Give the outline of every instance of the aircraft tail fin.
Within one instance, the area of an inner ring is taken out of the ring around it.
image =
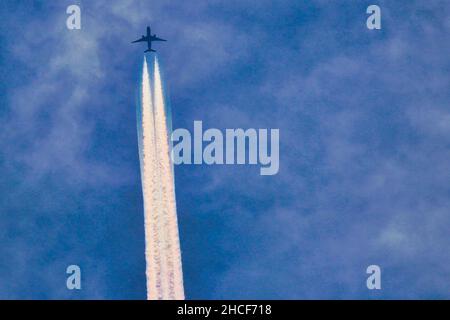
[[[146,52],[144,53],[149,52],[156,52],[156,51],[152,49],[149,49],[143,52]]]

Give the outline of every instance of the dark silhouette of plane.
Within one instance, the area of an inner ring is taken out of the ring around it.
[[[156,52],[156,51],[152,49],[152,42],[155,41],[168,41],[157,37],[156,34],[152,35],[151,34],[151,29],[148,25],[147,27],[147,32],[146,36],[142,35],[143,36],[139,39],[132,42],[132,43],[143,42],[147,42],[148,49],[145,51],[143,52]]]

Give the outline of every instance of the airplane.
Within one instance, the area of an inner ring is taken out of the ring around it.
[[[139,39],[131,42],[132,43],[143,42],[147,42],[148,49],[145,51],[143,52],[155,52],[157,51],[153,50],[151,45],[153,41],[168,41],[157,37],[156,34],[151,35],[151,29],[148,25],[147,28],[147,32],[146,36],[142,35],[143,36]]]

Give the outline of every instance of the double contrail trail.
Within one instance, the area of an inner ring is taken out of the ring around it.
[[[172,299],[180,300],[184,298],[182,271],[175,196],[173,167],[170,155],[170,147],[169,140],[171,128],[170,113],[165,97],[157,55],[147,54],[144,59],[138,106],[137,111],[138,135],[141,175],[144,205],[146,270],[147,286],[147,298],[151,300]]]

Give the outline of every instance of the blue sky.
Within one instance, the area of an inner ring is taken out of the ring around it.
[[[446,1],[206,1],[188,2],[182,1],[4,1],[0,3],[0,271],[0,299],[145,299],[144,229],[136,131],[135,96],[144,47],[130,44],[149,24],[158,35],[170,41],[156,45],[170,93],[174,128],[192,128],[194,120],[202,120],[204,128],[280,128],[280,172],[274,176],[259,176],[259,166],[219,166],[194,165],[176,166],[176,189],[186,296],[191,299],[248,298],[292,299],[335,299],[450,298],[450,183],[450,91],[449,28],[450,4]],[[377,263],[382,268],[382,291],[371,291],[366,288],[366,266]],[[66,6],[79,3],[82,11],[82,30],[69,31],[66,27]],[[78,263],[82,272],[82,291],[67,291],[65,268]],[[382,30],[371,31],[366,28],[366,7],[377,3],[382,9]]]

